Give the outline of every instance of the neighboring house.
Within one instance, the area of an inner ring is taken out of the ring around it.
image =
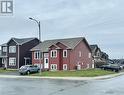
[[[42,69],[57,70],[73,70],[78,69],[78,70],[87,68],[91,68],[95,66],[94,65],[92,62],[91,50],[89,45],[85,38],[81,37],[77,38],[73,38],[63,39],[47,40],[43,42],[31,49],[32,53],[32,63],[37,65],[41,66]]]
[[[2,58],[0,58],[0,67],[2,67]],[[1,55],[1,49],[0,51],[0,57]]]
[[[108,60],[108,55],[104,52],[102,52],[98,46],[99,45],[94,44],[96,45],[90,45],[90,47],[92,51],[93,61],[95,65],[95,67],[97,67],[101,65],[106,64]]]
[[[39,40],[36,38],[24,38],[20,39],[16,38],[11,38],[8,42],[2,45],[1,46],[1,54],[0,58],[2,58],[2,63],[6,69],[7,68],[19,69],[20,66],[27,64],[31,64],[32,56],[31,58],[31,53],[30,49],[39,44]]]

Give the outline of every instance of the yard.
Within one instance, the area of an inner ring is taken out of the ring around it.
[[[9,69],[5,70],[2,68],[0,68],[0,73],[7,73],[16,71],[18,70],[13,69]]]
[[[97,69],[89,69],[87,70],[73,71],[47,71],[39,73],[33,74],[30,75],[33,76],[42,76],[55,77],[92,77],[105,75],[114,74],[115,72],[103,70]]]

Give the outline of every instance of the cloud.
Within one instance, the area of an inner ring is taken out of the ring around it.
[[[110,57],[118,58],[123,56],[123,54],[117,52],[124,51],[123,46],[124,43],[122,39],[123,39],[124,32],[124,15],[123,10],[124,12],[124,5],[123,7],[124,1],[122,0],[14,0],[14,12],[13,16],[4,16],[6,17],[1,16],[0,19],[0,34],[1,32],[0,40],[1,38],[0,43],[6,42],[8,40],[12,37],[37,37],[38,35],[38,27],[36,23],[28,19],[28,17],[33,17],[41,21],[41,25],[42,37],[43,40],[49,39],[60,38],[72,37],[85,36],[90,44],[98,44],[101,48],[103,50],[110,54]]]

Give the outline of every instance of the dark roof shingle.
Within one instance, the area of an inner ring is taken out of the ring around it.
[[[46,52],[48,52],[49,47],[52,45],[54,45],[59,42],[63,44],[69,48],[72,49],[76,48],[75,47],[80,41],[86,39],[83,37],[80,37],[76,38],[72,38],[62,39],[48,40],[44,41],[38,45],[31,49],[31,51],[38,50],[42,49],[41,50],[41,51]]]

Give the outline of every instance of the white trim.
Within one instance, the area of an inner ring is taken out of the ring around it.
[[[79,51],[79,57],[82,57],[82,53],[83,52]]]
[[[57,64],[51,64],[50,69],[53,70],[57,70]]]
[[[44,68],[48,69],[49,67],[49,58],[44,58]],[[47,63],[46,61],[47,59]]]
[[[42,55],[40,51],[34,51],[34,58],[35,60],[38,59],[42,58]]]
[[[87,64],[87,69],[91,68],[90,67],[90,64]]]
[[[88,58],[91,58],[91,53],[88,53]]]
[[[3,46],[2,48],[2,52],[7,52],[7,46]]]
[[[19,63],[20,59],[19,54],[20,56],[19,48],[19,44],[18,47],[18,70],[19,68]]]
[[[63,57],[66,58],[68,54],[67,51],[68,50],[63,50]],[[65,54],[66,54],[66,55],[65,56]]]
[[[9,66],[16,66],[16,57],[9,57]],[[13,63],[11,63],[12,60]]]
[[[9,53],[16,53],[16,46],[15,45],[13,46],[9,46]]]
[[[63,70],[67,70],[68,68],[67,64],[63,64]]]
[[[51,50],[50,54],[51,58],[56,58],[57,57],[57,50]],[[54,55],[52,56],[52,55]],[[52,54],[53,53],[53,54]]]

